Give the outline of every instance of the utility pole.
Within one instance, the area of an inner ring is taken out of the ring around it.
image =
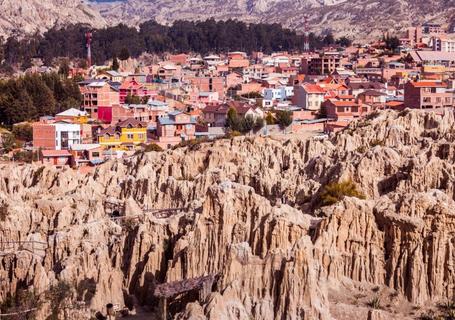
[[[310,50],[310,44],[309,33],[309,29],[308,14],[305,14],[304,17],[304,48],[303,48],[305,52],[309,52]]]
[[[92,37],[92,33],[91,31],[87,31],[85,35],[86,41],[87,55],[86,60],[87,58],[87,64],[89,69],[92,65],[92,61],[91,48]]]

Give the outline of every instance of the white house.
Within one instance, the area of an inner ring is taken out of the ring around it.
[[[313,110],[315,111],[320,110],[322,103],[324,102],[325,90],[316,84],[305,83],[305,84],[296,87],[294,93],[294,104],[307,110]]]
[[[56,142],[55,147],[56,150],[65,150],[70,148],[74,144],[81,144],[81,128],[80,124],[66,123],[68,122],[60,121],[54,123],[56,137],[55,135]]]

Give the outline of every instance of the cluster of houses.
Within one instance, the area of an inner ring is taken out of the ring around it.
[[[231,108],[241,117],[272,118],[277,110],[288,111],[292,116],[292,123],[285,132],[299,133],[307,131],[332,132],[342,129],[355,119],[379,109],[392,109],[401,110],[405,108],[430,109],[453,107],[455,99],[455,41],[439,25],[427,24],[419,27],[409,28],[404,36],[399,38],[400,46],[393,51],[387,50],[382,39],[368,45],[345,48],[334,46],[315,52],[296,53],[280,52],[267,55],[260,52],[230,52],[225,54],[202,56],[195,54],[165,55],[159,62],[122,65],[118,71],[110,70],[108,66],[92,67],[87,70],[71,69],[70,76],[83,75],[85,80],[78,83],[83,99],[80,107],[67,110],[52,117],[43,117],[33,124],[33,148],[41,150],[41,161],[59,166],[69,165],[75,167],[94,166],[112,157],[122,157],[152,143],[166,149],[185,141],[202,137],[215,138],[226,134],[226,119]]]

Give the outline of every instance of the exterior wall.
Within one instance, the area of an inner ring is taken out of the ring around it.
[[[260,83],[252,82],[251,83],[243,84],[242,83],[240,91],[237,92],[238,95],[246,94],[252,92],[259,92],[262,90],[262,86]]]
[[[315,58],[307,59],[303,59],[302,68],[306,73],[313,75],[318,75],[329,74],[335,71],[336,69],[341,67],[341,58],[337,55],[325,55]]]
[[[103,146],[113,147],[117,147],[123,144],[132,144],[136,145],[148,142],[147,141],[147,128],[122,128],[121,135],[116,135],[111,136],[107,135],[101,136],[100,135],[98,143]]]
[[[314,116],[312,111],[304,110],[300,110],[298,111],[293,111],[293,119],[296,120],[309,120],[314,119]]]
[[[324,129],[324,122],[320,122],[320,123],[307,124],[303,124],[293,123],[291,126],[291,131],[294,133],[301,133],[307,131],[321,131],[321,133]]]
[[[56,147],[56,133],[55,126],[51,124],[33,123],[33,148],[53,149],[57,148]]]
[[[44,164],[62,166],[69,165],[71,164],[70,157],[43,157],[42,159],[42,163]]]
[[[112,121],[112,106],[99,106],[98,109],[97,115],[97,119],[105,123],[111,123]]]
[[[68,149],[73,144],[81,144],[81,127],[79,124],[59,123],[54,123],[56,135],[56,144],[55,149],[58,150]]]
[[[221,99],[225,96],[225,81],[223,77],[197,77],[190,79],[191,83],[196,86],[199,90],[200,91],[218,92],[218,93]]]
[[[119,104],[119,93],[113,90],[107,82],[104,86],[100,87],[94,87],[84,86],[80,88],[83,98],[82,105],[82,109],[88,112],[91,117],[98,120],[98,106],[111,106],[115,104]]]
[[[229,65],[228,63],[229,68],[244,68],[249,66],[250,64],[250,62],[246,59],[233,59],[229,60]]]
[[[92,129],[92,125],[88,124],[82,124],[81,127],[81,142],[84,143],[92,143],[95,141],[93,141],[94,139]]]
[[[423,109],[426,108],[440,108],[454,105],[453,100],[453,96],[451,92],[446,92],[444,88],[417,87],[415,87],[412,83],[408,83],[405,85],[404,104],[405,106],[411,108]]]
[[[302,86],[297,86],[294,88],[294,92],[293,103],[299,107],[301,107],[308,110],[312,110],[315,111],[320,110],[321,106],[321,105],[324,101],[324,95],[323,93],[317,94],[312,94],[314,93],[308,94],[306,91]]]

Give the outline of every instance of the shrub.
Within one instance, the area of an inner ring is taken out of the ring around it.
[[[3,135],[1,141],[2,139],[2,148],[5,153],[9,153],[11,151],[15,148],[16,148],[16,140],[13,134],[9,134],[9,133]]]
[[[265,125],[265,120],[262,118],[258,117],[258,119],[257,117],[254,124],[254,128],[253,128],[255,132],[256,132],[262,129]]]
[[[19,313],[15,316],[8,317],[8,319],[35,319],[36,309],[40,307],[41,303],[38,295],[32,291],[25,289],[20,289],[13,295],[8,294],[4,300],[0,304],[0,313]]]
[[[65,320],[67,319],[66,312],[68,308],[68,302],[72,296],[72,287],[68,283],[63,281],[59,281],[57,285],[53,285],[50,289],[45,292],[45,296],[46,300],[50,302],[51,310],[51,315],[47,318],[50,320],[55,320],[60,319],[60,315],[63,310]]]
[[[271,125],[275,124],[275,119],[271,112],[268,112],[265,118],[266,123],[267,125]]]
[[[281,128],[286,128],[290,125],[291,125],[293,120],[292,117],[292,112],[288,111],[279,110],[275,112],[276,118],[277,125],[278,123]]]
[[[35,152],[29,151],[18,151],[13,154],[13,159],[14,161],[30,163],[33,161],[35,161],[39,160],[38,154],[35,150]]]
[[[356,151],[363,154],[364,153],[368,150],[367,149],[365,146],[361,146],[357,148]]]
[[[185,140],[174,146],[173,149],[175,149],[183,147],[188,147],[191,149],[201,144],[209,141],[210,140],[206,137],[202,137],[202,138],[187,140]]]
[[[243,135],[240,133],[242,132],[236,131],[233,131],[229,132],[226,136],[226,138],[230,139],[236,137]]]
[[[377,297],[372,298],[368,303],[367,305],[371,308],[376,309],[381,309],[381,303],[380,298],[376,296]]]
[[[145,152],[162,152],[163,150],[160,146],[155,143],[151,143],[151,144],[146,145],[144,149]]]
[[[372,141],[371,140],[370,145],[371,147],[380,146],[384,146],[385,144],[383,140],[376,139]]]
[[[20,140],[28,142],[33,140],[33,129],[31,125],[27,123],[26,124],[22,124],[14,125],[12,129],[12,132],[15,137]]]
[[[342,200],[345,196],[352,197],[356,197],[360,199],[365,199],[365,197],[362,193],[357,190],[355,183],[350,180],[342,182],[336,182],[330,183],[324,187],[322,192],[320,196],[321,204],[323,206],[327,206],[332,205]]]

